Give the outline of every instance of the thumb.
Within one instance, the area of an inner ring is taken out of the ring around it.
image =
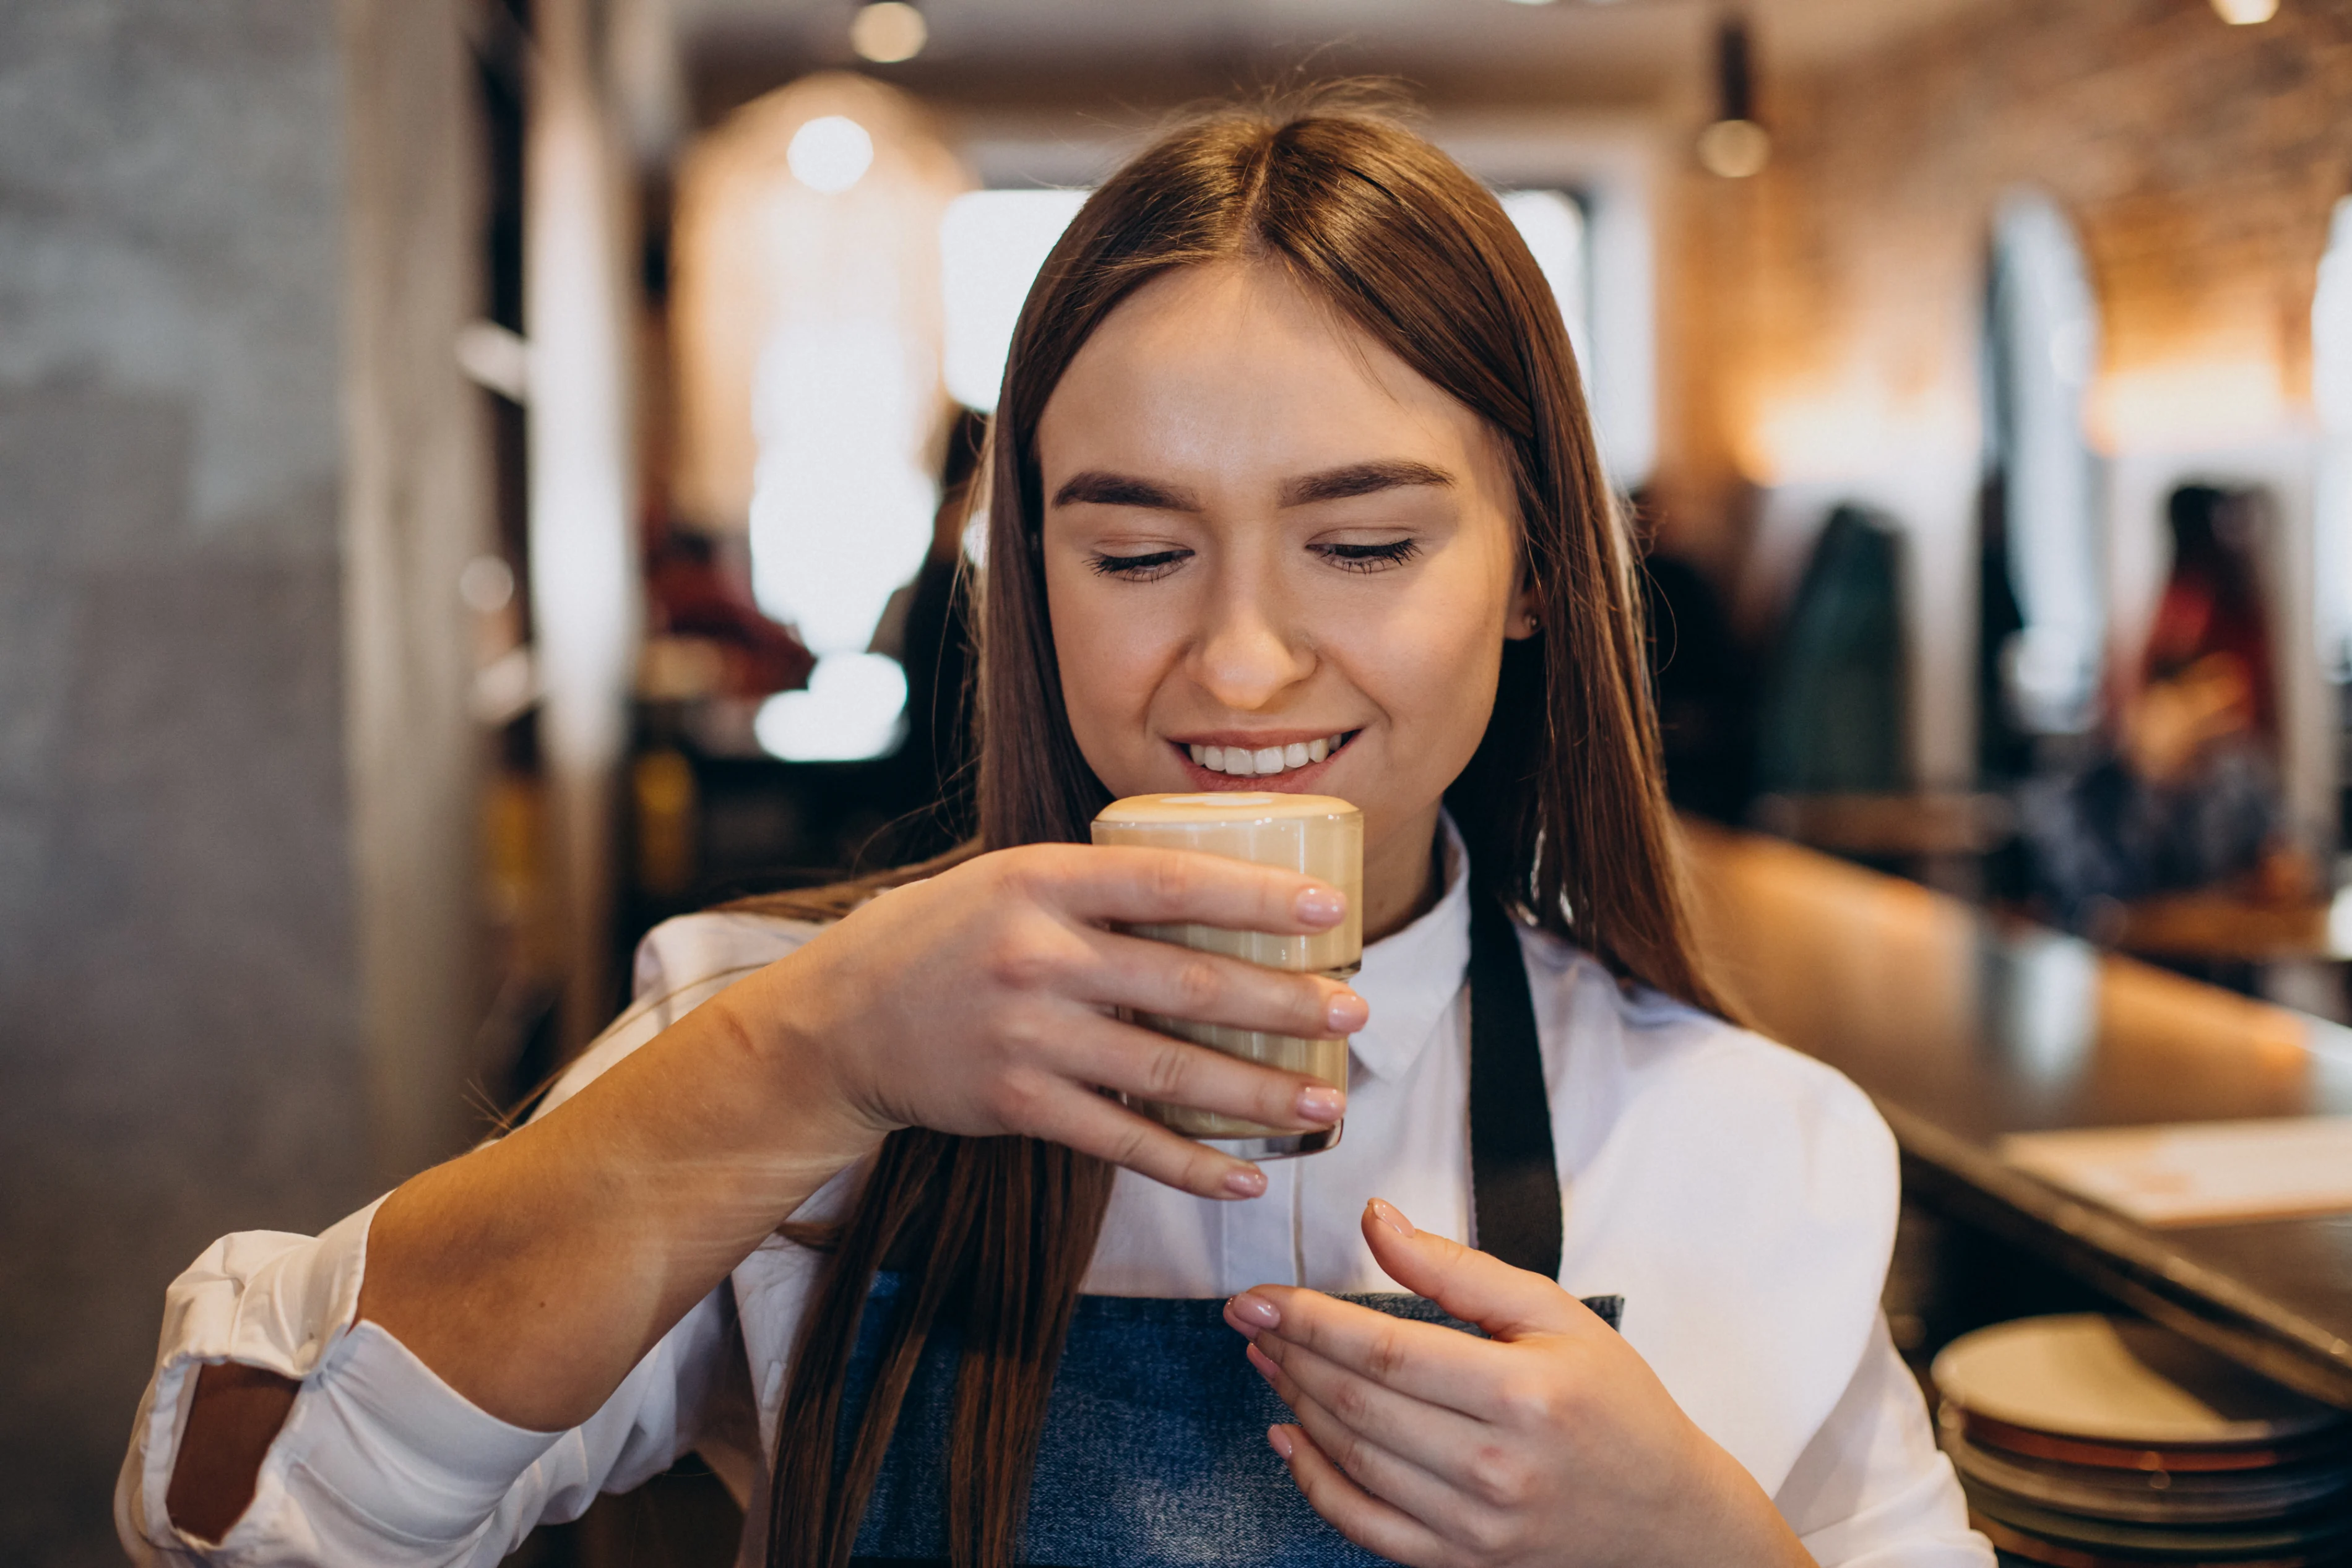
[[[1435,1234],[1417,1230],[1401,1211],[1380,1198],[1368,1202],[1360,1227],[1379,1265],[1403,1288],[1433,1301],[1454,1317],[1475,1324],[1499,1341],[1579,1331],[1584,1322],[1598,1322],[1588,1310],[1550,1279],[1505,1263],[1488,1254]]]

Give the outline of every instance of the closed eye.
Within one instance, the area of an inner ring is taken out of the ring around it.
[[[1407,538],[1379,544],[1328,543],[1309,547],[1330,563],[1345,570],[1369,572],[1387,570],[1410,560],[1420,553],[1420,543],[1415,539]]]
[[[1089,556],[1089,568],[1098,575],[1135,581],[1150,581],[1166,575],[1192,555],[1189,549],[1173,549],[1125,556],[1097,552]]]

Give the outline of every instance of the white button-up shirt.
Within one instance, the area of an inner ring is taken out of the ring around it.
[[[1865,1097],[1829,1068],[1656,994],[1623,988],[1591,958],[1545,935],[1522,931],[1565,1203],[1561,1283],[1576,1294],[1624,1296],[1623,1333],[1692,1419],[1753,1474],[1824,1568],[1988,1568],[1990,1547],[1970,1530],[1949,1464],[1935,1448],[1920,1394],[1889,1343],[1878,1305],[1899,1200],[1894,1143]],[[817,1259],[773,1237],[659,1342],[590,1421],[560,1435],[521,1430],[475,1408],[377,1324],[353,1322],[373,1206],[316,1238],[246,1232],[217,1241],[169,1289],[161,1352],[117,1491],[118,1528],[138,1563],[492,1565],[540,1522],[576,1518],[598,1490],[627,1490],[698,1448],[749,1506],[742,1563],[762,1562],[766,1479],[788,1364]],[[1349,1103],[1341,1145],[1313,1157],[1267,1163],[1268,1191],[1254,1202],[1204,1201],[1121,1172],[1085,1290],[1100,1294],[1218,1298],[1265,1281],[1349,1292],[1396,1289],[1375,1265],[1358,1224],[1366,1199],[1381,1196],[1423,1228],[1470,1241],[1466,880],[1449,825],[1446,892],[1428,915],[1368,949],[1355,984],[1371,1016],[1354,1041]],[[163,1505],[197,1366],[226,1359],[301,1380],[292,1411],[265,1460],[252,1506],[219,1544],[196,1542],[170,1523]],[[557,1086],[556,1103],[719,990],[806,940],[808,925],[714,913],[666,923],[639,949],[635,1003]],[[813,1198],[803,1217],[839,1211],[860,1173],[846,1171]]]

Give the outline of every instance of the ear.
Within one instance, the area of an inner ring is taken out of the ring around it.
[[[1542,608],[1540,598],[1526,570],[1522,567],[1508,607],[1505,633],[1507,640],[1524,640],[1533,637],[1541,627]]]

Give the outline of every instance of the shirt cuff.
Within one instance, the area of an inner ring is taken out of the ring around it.
[[[517,1427],[479,1410],[377,1323],[354,1322],[365,1267],[367,1237],[381,1198],[314,1239],[270,1232],[238,1233],[217,1241],[169,1288],[159,1365],[141,1433],[144,1457],[133,1519],[150,1543],[173,1552],[202,1551],[215,1563],[322,1561],[356,1564],[381,1561],[388,1540],[420,1547],[459,1543],[480,1531],[511,1486],[561,1436]],[[221,1542],[204,1542],[172,1524],[164,1503],[199,1369],[229,1361],[277,1373],[301,1384],[287,1420],[264,1459],[252,1503]]]
[[[488,1526],[513,1486],[563,1435],[520,1428],[485,1413],[440,1378],[387,1330],[364,1321],[347,1331],[305,1383],[263,1469],[253,1506],[222,1545],[235,1551],[244,1535],[280,1542],[310,1535],[326,1562],[363,1563],[392,1541],[420,1548],[449,1548],[470,1542]],[[289,1512],[299,1520],[297,1529],[286,1528]]]

